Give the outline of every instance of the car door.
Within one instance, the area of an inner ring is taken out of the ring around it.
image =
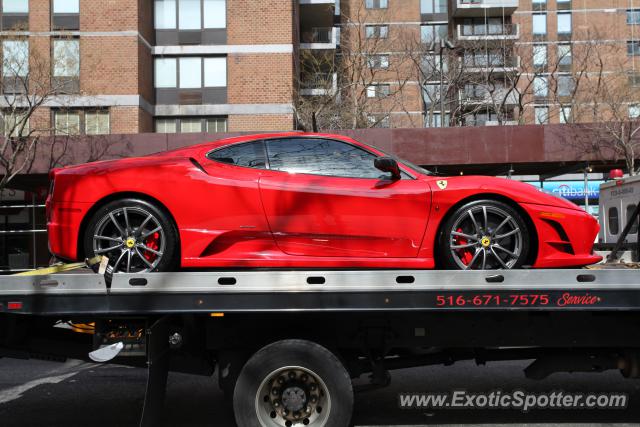
[[[266,141],[269,166],[259,179],[260,194],[268,222],[278,247],[286,254],[304,256],[380,258],[417,256],[427,222],[431,196],[427,183],[404,172],[401,180],[393,180],[373,166],[376,155],[350,143],[326,138],[300,137],[294,138],[271,139]]]
[[[213,150],[205,149],[196,157],[188,188],[178,188],[174,190],[183,202],[174,202],[175,209],[186,212],[182,215],[189,218],[188,226],[183,226],[181,233],[183,244],[183,253],[196,258],[214,257],[219,259],[238,260],[262,259],[268,253],[280,252],[275,244],[266,220],[259,193],[258,178],[267,165],[263,141],[248,141],[225,146]]]

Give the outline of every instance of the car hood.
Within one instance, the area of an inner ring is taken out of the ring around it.
[[[555,195],[540,188],[530,184],[510,179],[486,176],[453,176],[451,177],[432,177],[437,185],[437,181],[447,181],[447,185],[446,189],[472,189],[479,193],[496,193],[510,198],[519,203],[527,203],[565,208],[577,210],[582,210],[579,206],[565,199]]]

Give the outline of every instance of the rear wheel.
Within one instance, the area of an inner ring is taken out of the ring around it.
[[[335,355],[325,348],[310,341],[298,340],[284,340],[268,345],[253,355],[242,369],[234,390],[234,411],[238,427],[283,427],[300,426],[321,427],[325,426],[340,427],[348,427],[353,405],[353,394],[351,380],[343,365]]]
[[[171,271],[177,264],[177,246],[178,238],[176,229],[166,213],[151,203],[141,199],[127,198],[110,202],[97,210],[91,218],[86,228],[84,239],[84,246],[86,257],[92,257],[98,255],[107,256],[114,272]]]
[[[446,268],[453,269],[509,269],[520,268],[526,261],[529,253],[530,243],[529,231],[525,222],[517,211],[507,204],[493,200],[478,200],[466,204],[457,209],[448,219],[442,229],[440,240],[441,258]]]

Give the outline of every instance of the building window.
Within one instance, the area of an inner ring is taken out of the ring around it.
[[[155,16],[155,29],[175,29],[177,16],[176,11],[176,0],[155,0],[154,16]]]
[[[446,39],[448,35],[448,28],[446,24],[440,24],[436,25],[421,25],[421,43],[429,43],[438,41],[442,39]]]
[[[178,28],[181,30],[197,30],[201,28],[201,5],[200,0],[178,0]]]
[[[156,58],[155,62],[154,79],[156,88],[167,88],[196,89],[204,87],[226,87],[227,83],[226,57],[182,57],[180,58]]]
[[[628,108],[628,115],[630,119],[635,119],[640,118],[640,104],[630,104]]]
[[[183,30],[196,30],[207,29],[226,28],[226,0],[155,0],[154,5],[154,19],[155,29],[162,30],[174,29]]]
[[[532,22],[533,27],[533,35],[547,35],[547,17],[546,13],[542,14],[534,14]]]
[[[420,4],[421,6],[421,14],[447,14],[447,0],[421,0]]]
[[[196,133],[203,132],[214,133],[227,132],[227,117],[180,117],[176,118],[155,118],[155,129],[156,133],[174,133],[178,132],[183,133]]]
[[[179,59],[179,87],[183,89],[202,88],[202,69],[201,58],[183,57]]]
[[[79,0],[53,0],[53,14],[79,14]]]
[[[566,97],[571,96],[575,88],[575,82],[572,76],[568,75],[559,75],[557,78],[557,92],[558,96],[562,97]]]
[[[26,93],[27,78],[29,71],[29,45],[27,41],[17,40],[4,40],[2,43],[2,52],[3,56],[2,73],[3,71],[2,81],[3,91],[6,93]]]
[[[9,13],[18,14],[28,14],[29,10],[29,0],[2,0],[2,12],[5,14]]]
[[[439,112],[434,112],[426,115],[428,116],[425,119],[425,128],[438,127],[442,127],[442,114]],[[450,117],[449,113],[446,113],[444,117],[445,119],[445,127],[449,127]]]
[[[2,128],[2,135],[9,137],[27,136],[30,132],[29,119],[23,110],[16,110],[9,112],[3,112],[0,117],[0,125]]]
[[[368,9],[386,9],[388,6],[388,0],[366,0],[365,3],[365,7]]]
[[[381,115],[369,114],[367,117],[370,127],[379,128],[389,128],[390,126],[390,119],[388,115]]]
[[[80,135],[80,112],[71,110],[55,110],[54,113],[54,131],[55,135]]]
[[[546,45],[533,45],[533,65],[537,67],[543,67],[547,65],[547,60],[548,54]]]
[[[558,44],[557,49],[558,59],[559,65],[566,66],[572,66],[572,52],[570,44]]]
[[[630,86],[636,87],[640,86],[640,73],[636,72],[629,72],[628,75],[628,81]]]
[[[53,83],[57,92],[62,92],[75,93],[79,91],[80,57],[80,48],[78,39],[61,40],[57,39],[53,41]]]
[[[545,106],[538,106],[534,108],[535,120],[535,124],[547,124],[549,119],[549,108]]]
[[[368,64],[369,68],[374,69],[387,69],[389,66],[389,59],[388,55],[370,55],[367,59]]]
[[[487,18],[467,18],[463,20],[462,29],[462,36],[473,36],[496,35],[511,34],[511,27],[500,18],[492,17]]]
[[[557,13],[557,30],[558,34],[571,34],[572,30],[571,17],[571,13]]]
[[[367,98],[381,98],[389,96],[390,90],[390,84],[376,84],[374,85],[369,85],[367,88]]]
[[[640,55],[640,41],[627,41],[627,52],[629,56],[633,56]]]
[[[204,0],[203,9],[203,14],[204,18],[203,27],[208,29],[221,28],[226,28],[226,0]]]
[[[92,111],[85,111],[85,135],[95,135],[110,134],[110,118],[108,110],[96,110]]]
[[[389,27],[386,25],[366,25],[365,30],[366,38],[375,38],[386,39],[388,36],[388,31]]]
[[[180,133],[197,133],[202,132],[202,120],[199,118],[182,118],[180,121]]]
[[[563,124],[570,123],[572,122],[572,116],[571,118],[572,111],[572,107],[570,106],[562,106],[560,109],[559,121]]]
[[[533,80],[533,88],[534,96],[539,97],[548,97],[548,78],[543,76],[536,76]]]
[[[52,7],[52,22],[54,30],[75,30],[79,29],[79,0],[53,0]]]
[[[176,58],[155,58],[155,63],[154,72],[155,88],[175,88],[177,84],[177,70],[176,66],[177,62]]]
[[[220,133],[227,132],[227,118],[210,118],[205,120],[207,125],[206,131],[209,133]]]
[[[155,119],[155,131],[158,133],[176,133],[177,131],[176,123],[176,119]]]
[[[2,42],[3,60],[3,76],[19,76],[24,77],[28,75],[29,67],[29,46],[28,41],[22,40],[5,40]]]
[[[626,20],[627,24],[634,25],[640,24],[640,9],[628,9],[626,12]]]

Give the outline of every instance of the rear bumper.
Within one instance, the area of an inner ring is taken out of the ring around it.
[[[55,256],[67,260],[78,260],[79,256],[78,252],[79,232],[82,221],[91,205],[90,203],[65,202],[56,202],[49,205],[47,228],[49,247],[50,252]]]
[[[533,267],[540,268],[578,267],[593,264],[601,261],[602,257],[594,253],[593,248],[599,229],[599,225],[595,218],[586,212],[580,210],[532,204],[520,204],[530,216],[536,229],[538,238],[538,254]]]

